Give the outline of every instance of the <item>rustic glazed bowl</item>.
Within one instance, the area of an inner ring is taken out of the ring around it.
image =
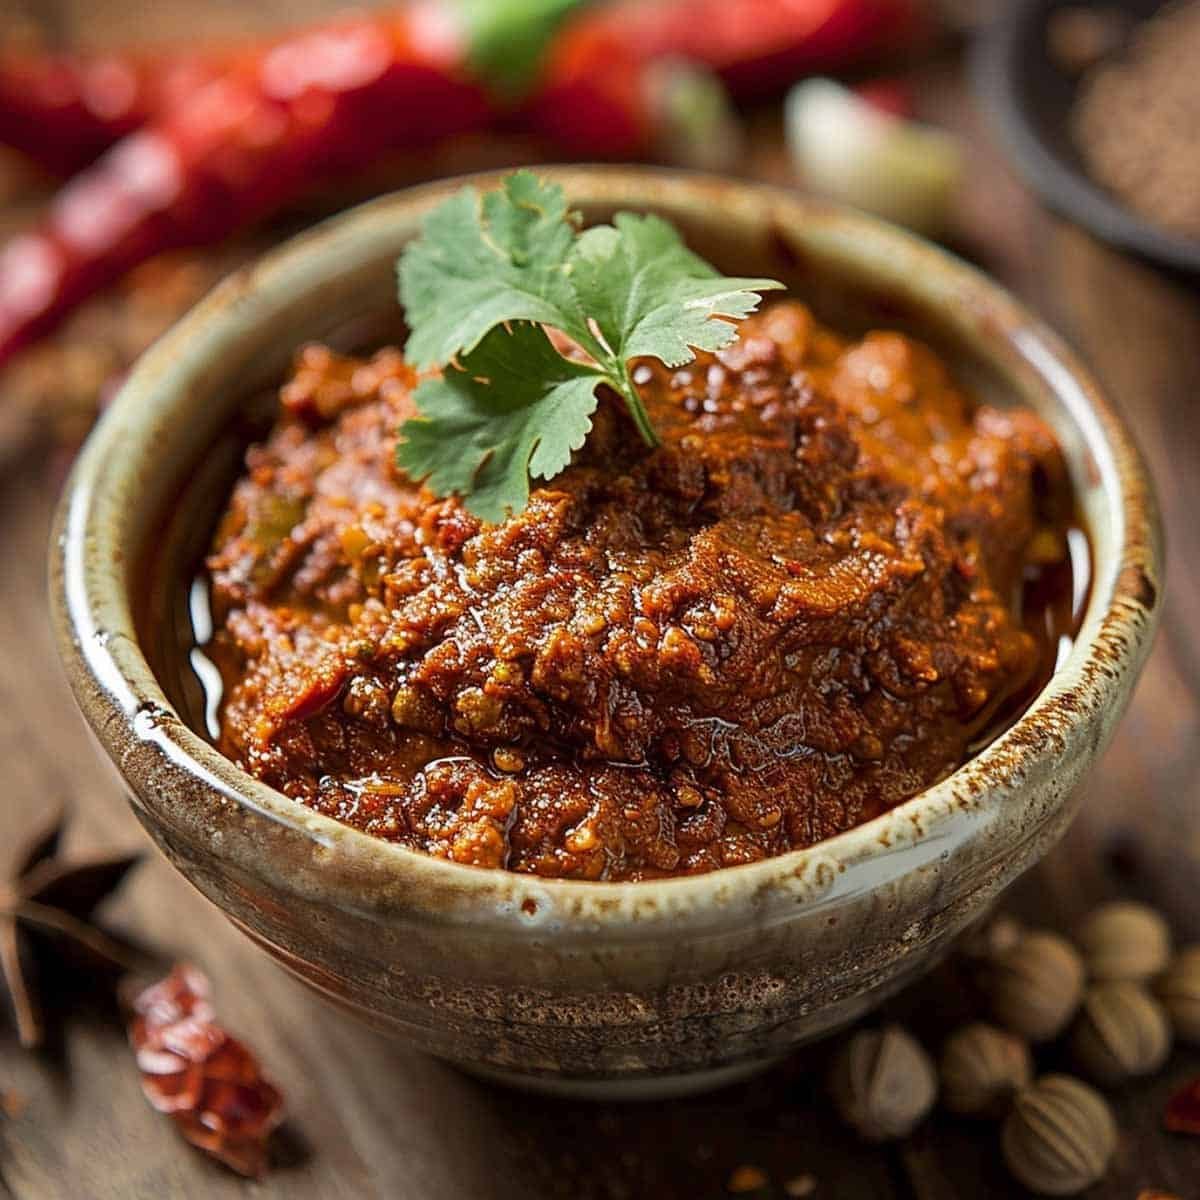
[[[852,1020],[929,967],[957,934],[1059,838],[1075,811],[1084,774],[1108,741],[1148,650],[1160,596],[1160,542],[1154,503],[1141,462],[1124,428],[1074,355],[1029,313],[972,268],[897,229],[775,189],[654,170],[581,168],[550,171],[589,220],[607,218],[615,208],[658,211],[677,223],[693,247],[730,272],[774,275],[839,325],[908,327],[931,339],[979,389],[1034,406],[1058,429],[1093,543],[1092,591],[1078,639],[1048,686],[1020,721],[949,778],[886,815],[804,851],[696,877],[630,884],[557,881],[445,863],[369,837],[321,816],[241,772],[195,730],[162,634],[237,467],[225,444],[249,397],[279,378],[293,350],[308,339],[377,335],[401,337],[392,264],[428,210],[460,184],[457,180],[385,197],[320,226],[228,279],[143,357],[84,449],[61,507],[53,550],[52,589],[61,649],[79,705],[130,788],[136,814],[177,868],[269,953],[325,996],[400,1039],[480,1073],[531,1088],[600,1096],[664,1096],[729,1082]]]

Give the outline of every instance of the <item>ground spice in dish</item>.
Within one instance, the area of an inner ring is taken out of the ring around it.
[[[743,322],[739,341],[678,371],[642,361],[633,375],[663,445],[647,450],[617,403],[602,399],[591,436],[564,473],[534,490],[526,510],[494,526],[411,485],[392,465],[396,428],[412,411],[413,374],[394,350],[364,361],[310,348],[282,392],[283,416],[266,441],[250,450],[209,559],[216,638],[209,649],[224,677],[219,746],[245,769],[321,812],[378,836],[458,862],[561,877],[635,880],[748,863],[826,838],[876,815],[948,774],[1047,677],[1055,655],[1044,608],[1031,620],[1021,603],[1066,569],[1070,492],[1053,434],[1033,412],[976,405],[926,346],[886,331],[850,342],[821,327],[800,303],[782,302]]]
[[[1195,134],[1200,122],[1200,89],[1196,72],[1200,59],[1200,3],[1193,1],[1174,5],[1137,27],[1125,52],[1100,63],[1082,81],[1072,121],[1075,137],[1088,171],[1132,210],[1165,230],[1200,240],[1200,147]]]

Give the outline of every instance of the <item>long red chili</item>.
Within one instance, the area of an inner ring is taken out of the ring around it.
[[[382,153],[425,145],[485,125],[491,112],[483,89],[460,69],[463,58],[456,28],[432,5],[413,5],[391,16],[349,18],[277,43],[266,55],[205,85],[184,102],[121,141],[57,195],[41,228],[13,239],[0,254],[0,363],[51,327],[76,304],[151,255],[170,248],[211,243],[272,212],[317,181],[364,168]]]
[[[212,243],[284,206],[314,184],[362,169],[384,154],[427,145],[492,123],[498,111],[471,70],[462,21],[447,3],[424,0],[389,13],[348,18],[240,52],[212,79],[219,58],[161,60],[161,73],[129,63],[124,109],[113,87],[100,107],[107,120],[82,120],[98,106],[83,73],[63,76],[58,113],[63,160],[94,151],[105,138],[145,120],[59,193],[40,228],[16,238],[0,252],[0,364],[59,322],[74,306],[148,257],[167,249]],[[659,90],[664,64],[681,61],[717,75],[743,96],[776,86],[815,66],[828,70],[880,50],[914,24],[917,0],[618,0],[589,7],[569,20],[550,45],[534,95],[514,118],[571,156],[634,158],[654,154],[665,130]],[[53,86],[25,88],[23,117],[0,113],[0,139],[16,124],[26,132]],[[57,137],[46,112],[44,144]],[[0,110],[8,97],[0,71]],[[46,66],[42,82],[57,76]]]
[[[552,47],[539,90],[529,103],[527,120],[570,153],[609,157],[635,157],[651,152],[657,132],[643,83],[653,65],[679,60],[713,71],[736,99],[753,99],[779,90],[808,72],[844,68],[912,38],[920,26],[920,0],[654,0],[618,0],[584,10],[561,30]]]
[[[156,55],[118,54],[45,54],[7,49],[0,51],[0,143],[14,147],[54,173],[68,175],[90,163],[111,145],[228,69],[227,56],[168,51]]]
[[[867,56],[908,37],[920,20],[917,0],[639,0],[620,0],[593,5],[562,30],[548,66],[546,94],[534,105],[538,127],[590,154],[631,153],[646,147],[645,99],[639,94],[640,68],[648,61],[678,58],[715,70],[736,99],[752,98],[782,88],[810,69],[831,70]],[[0,141],[16,147],[50,168],[66,174],[86,164],[122,136],[168,110],[204,83],[271,48],[253,44],[194,52],[172,47],[153,54],[41,55],[28,52],[0,52]]]
[[[637,15],[650,56],[676,55],[705,65],[717,73],[738,99],[751,99],[783,89],[808,72],[838,70],[903,43],[916,32],[922,11],[918,0],[736,0],[676,0],[663,4],[640,4],[635,0],[625,0],[620,13],[610,9],[603,14],[616,25]]]

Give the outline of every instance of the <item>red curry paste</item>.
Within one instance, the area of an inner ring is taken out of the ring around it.
[[[1021,590],[1031,574],[1063,563],[1071,495],[1053,433],[1033,412],[976,405],[927,346],[887,331],[849,342],[820,327],[801,304],[782,301],[744,322],[736,344],[677,371],[644,362],[635,376],[663,445],[647,451],[616,403],[601,401],[592,435],[569,469],[534,491],[526,511],[498,525],[483,525],[455,499],[436,500],[398,474],[392,463],[397,426],[412,410],[413,375],[394,350],[361,361],[310,347],[282,391],[283,413],[267,440],[251,448],[208,561],[218,630],[213,648],[226,682],[219,744],[243,768],[317,810],[375,835],[457,862],[577,879],[635,880],[743,864],[818,841],[885,811],[956,769],[981,735],[1046,677],[1046,644],[1022,624]]]

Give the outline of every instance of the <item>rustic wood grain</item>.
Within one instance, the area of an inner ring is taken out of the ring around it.
[[[1023,1194],[1002,1171],[995,1129],[939,1118],[898,1150],[865,1149],[832,1119],[823,1086],[829,1050],[817,1047],[759,1080],[710,1096],[652,1106],[584,1105],[515,1095],[484,1085],[356,1027],[284,976],[155,855],[107,912],[113,923],[166,952],[195,960],[212,975],[224,1019],[254,1046],[287,1093],[291,1116],[278,1170],[251,1195],[299,1200],[537,1200],[541,1197],[678,1200],[722,1196],[731,1170],[749,1163],[767,1170],[777,1187],[809,1171],[818,1179],[817,1200],[1010,1200]],[[922,107],[966,136],[973,166],[953,242],[1047,314],[1095,366],[1134,426],[1160,483],[1172,549],[1165,627],[1128,718],[1095,778],[1083,813],[1063,844],[1016,891],[1011,904],[1027,918],[1067,929],[1099,898],[1140,895],[1164,906],[1183,935],[1200,938],[1200,658],[1195,631],[1200,625],[1200,423],[1200,301],[1195,290],[1109,251],[1042,212],[1005,166],[968,98],[958,62],[950,57],[919,72]],[[122,1034],[102,1005],[79,995],[64,1039],[47,1058],[22,1054],[8,1031],[0,1030],[0,1082],[13,1114],[0,1119],[0,1195],[26,1200],[235,1197],[247,1194],[247,1185],[185,1147],[144,1102]],[[82,851],[147,844],[74,708],[58,668],[46,617],[44,549],[59,479],[46,445],[34,437],[0,475],[0,754],[5,767],[2,857],[20,831],[62,798],[75,806],[69,844]],[[329,10],[330,0],[207,0],[0,0],[0,30],[24,19],[58,42],[103,45],[194,34],[199,11],[206,36],[230,35]],[[1200,1053],[1179,1053],[1162,1075],[1115,1098],[1123,1136],[1118,1161],[1094,1200],[1133,1200],[1140,1188],[1161,1187],[1189,1200],[1198,1195],[1200,1143],[1161,1133],[1160,1111],[1172,1088],[1200,1070]],[[949,967],[892,1007],[932,1044],[970,1007],[969,991]],[[781,182],[790,178],[775,119],[758,117],[745,170]],[[0,227],[17,224],[31,197],[0,190]]]

